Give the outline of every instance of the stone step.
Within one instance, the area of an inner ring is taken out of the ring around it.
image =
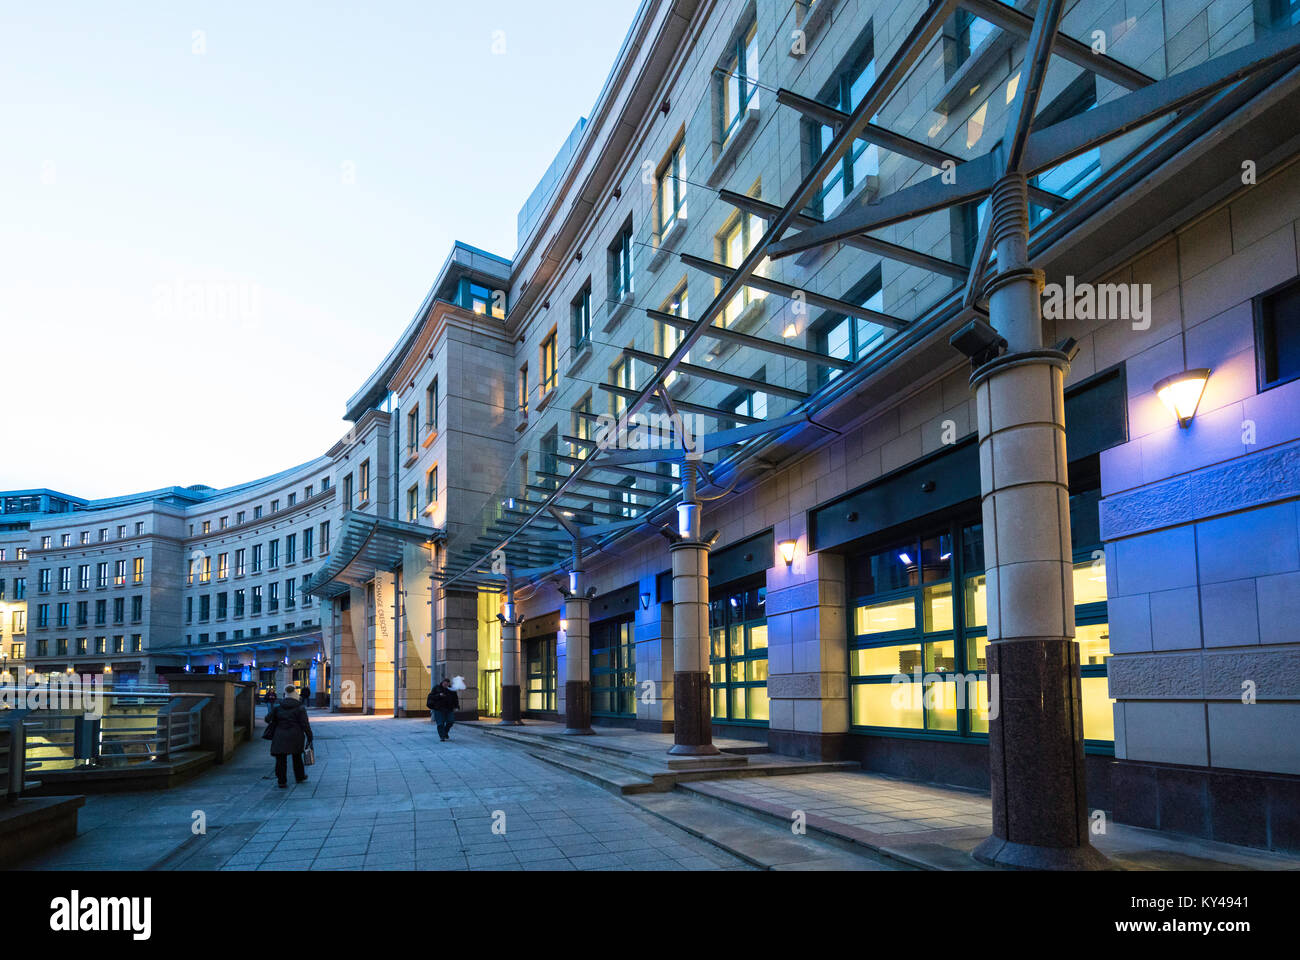
[[[630,802],[657,817],[761,869],[779,871],[894,871],[910,869],[907,865],[875,855],[865,849],[847,850],[808,836],[795,836],[787,826],[780,827],[738,811],[727,810],[678,792],[670,794],[648,794],[626,798]]]
[[[621,795],[652,791],[658,788],[653,780],[641,778],[629,772],[618,769],[608,764],[593,763],[552,750],[548,751],[530,751],[529,755],[543,762],[578,776],[611,792]]]
[[[550,762],[555,759],[570,763],[590,777],[595,776],[607,786],[620,785],[623,793],[669,792],[679,784],[697,781],[773,775],[790,775],[859,769],[858,765],[850,762],[794,761],[768,753],[740,757],[725,755],[698,757],[677,757],[629,751],[593,742],[595,738],[513,733],[509,728],[472,727],[480,732],[523,748],[532,756]],[[626,783],[628,775],[634,779]]]
[[[918,856],[915,851],[905,851],[886,844],[871,844],[810,822],[805,824],[807,835],[850,852],[878,858],[897,864],[899,869],[927,870],[985,870],[994,869],[975,863],[968,855],[942,849],[935,845],[928,845],[925,856]],[[790,819],[757,806],[745,803],[729,795],[711,792],[707,783],[698,786],[683,785],[680,791],[701,801],[729,811],[789,829]]]

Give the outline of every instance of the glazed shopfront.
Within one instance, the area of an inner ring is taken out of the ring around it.
[[[989,698],[985,654],[987,643],[986,577],[977,444],[971,438],[812,511],[809,518],[811,547],[843,555],[847,604],[849,725],[845,759],[858,760],[868,769],[909,778],[988,788]],[[1099,450],[1124,439],[1123,376],[1112,370],[1067,392],[1067,422],[1078,425],[1068,431],[1074,604],[1082,690],[1082,716],[1090,796],[1107,796],[1106,759],[1113,756],[1113,710],[1107,687],[1109,647],[1106,565],[1097,521],[1100,497]],[[861,527],[876,528],[868,534],[854,535]]]

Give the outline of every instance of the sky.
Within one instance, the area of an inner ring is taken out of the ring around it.
[[[335,2],[224,2],[33,3],[0,2],[0,490],[46,487],[90,499],[177,485],[228,486],[278,472],[320,456],[345,433],[344,406],[410,322],[456,239],[510,257],[515,252],[517,214],[578,119],[589,114],[635,15],[639,0],[523,0]]]

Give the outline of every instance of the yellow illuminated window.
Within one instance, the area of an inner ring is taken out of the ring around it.
[[[1076,605],[1107,601],[1106,585],[1106,570],[1104,556],[1101,551],[1097,551],[1094,558],[1075,564],[1073,569],[1074,601]]]
[[[855,685],[852,689],[852,723],[858,726],[877,726],[910,729],[924,729],[921,687],[917,684],[872,683]]]
[[[984,574],[965,579],[965,610],[968,627],[978,627],[987,625],[987,612],[986,579]]]
[[[952,582],[946,581],[927,586],[923,591],[923,628],[926,633],[953,630]]]
[[[910,673],[922,664],[922,644],[916,643],[895,646],[875,647],[853,650],[851,654],[852,660],[852,675],[857,676],[890,676]]]
[[[1076,639],[1080,648],[1080,667],[1095,666],[1104,666],[1110,654],[1109,645],[1109,631],[1108,624],[1093,624],[1076,626]]]
[[[1108,694],[1108,677],[1085,677],[1081,679],[1083,725],[1085,739],[1091,740],[1114,741],[1114,732],[1113,701]]]
[[[914,629],[916,625],[915,602],[910,596],[902,599],[860,606],[855,610],[855,632],[858,636]]]

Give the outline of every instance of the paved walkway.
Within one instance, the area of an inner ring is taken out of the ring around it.
[[[365,870],[694,870],[751,869],[747,863],[587,782],[487,738],[468,734],[440,744],[429,721],[312,713],[318,763],[308,770],[309,782],[280,791],[275,784],[265,742],[241,745],[231,763],[209,770],[191,782],[168,791],[91,796],[81,812],[78,838],[25,863],[25,869]],[[206,818],[206,834],[196,835],[192,828],[198,811]],[[493,824],[503,822],[505,833],[493,833]]]
[[[916,866],[935,869],[985,870],[968,853],[990,833],[991,802],[987,794],[936,785],[917,783],[861,772],[828,772],[791,776],[773,776],[680,784],[678,789],[699,797],[707,797],[788,822],[796,811],[803,811],[810,834],[858,844]],[[1300,870],[1300,859],[1249,848],[1160,832],[1109,822],[1091,841],[1121,869],[1134,870]]]

